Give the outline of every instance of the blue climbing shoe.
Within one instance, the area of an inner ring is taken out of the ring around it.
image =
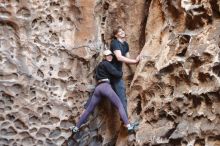
[[[73,126],[70,128],[73,133],[75,133],[79,132],[79,128],[75,126]]]
[[[133,123],[131,123],[127,128],[129,134],[132,133],[133,133],[138,129],[139,123],[137,122]]]

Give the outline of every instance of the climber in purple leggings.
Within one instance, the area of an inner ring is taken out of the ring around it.
[[[113,78],[121,78],[122,76],[122,72],[118,71],[110,62],[112,61],[113,55],[112,57],[112,52],[109,50],[105,50],[103,53],[104,57],[103,61],[99,63],[99,64],[96,69],[96,73],[97,85],[89,103],[86,109],[75,126],[71,127],[73,133],[75,133],[79,131],[79,129],[83,123],[85,123],[89,115],[94,109],[99,102],[100,102],[102,98],[106,98],[116,107],[123,122],[126,127],[127,127],[129,133],[130,132],[135,130],[135,128],[136,124],[130,124],[126,113],[124,108],[119,98],[115,92],[112,88],[110,84],[110,80]]]

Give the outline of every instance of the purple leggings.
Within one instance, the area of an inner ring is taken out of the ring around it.
[[[110,84],[107,82],[106,82],[99,84],[95,89],[95,90],[93,94],[90,102],[86,110],[82,115],[76,125],[79,128],[87,119],[89,115],[94,109],[99,102],[100,102],[102,97],[108,98],[108,99],[117,109],[122,120],[126,125],[129,124],[128,118],[123,106],[119,98],[112,88]]]

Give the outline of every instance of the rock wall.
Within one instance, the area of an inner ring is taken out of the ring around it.
[[[193,1],[187,0],[177,1],[155,0],[151,2],[145,31],[146,37],[146,41],[142,51],[143,58],[139,64],[132,82],[130,93],[130,113],[133,113],[132,116],[140,119],[141,123],[140,130],[136,133],[135,144],[142,145],[191,146],[216,146],[220,145],[220,141],[219,136],[220,132],[219,101],[219,80],[219,66],[220,56],[219,47],[220,39],[219,2],[215,1],[197,0]]]
[[[0,31],[1,35],[0,54],[0,145],[47,145],[52,146],[67,145],[67,138],[72,145],[117,145],[122,146],[126,145],[183,146],[220,146],[220,108],[220,89],[220,70],[220,2],[216,0],[179,0],[175,1],[163,0],[130,1],[124,0],[94,0],[0,0]],[[104,44],[109,46],[112,29],[119,25],[123,26],[127,34],[127,40],[130,46],[131,58],[141,53],[143,57],[137,66],[125,66],[125,72],[124,76],[127,86],[127,93],[129,97],[129,120],[140,122],[140,128],[135,134],[128,136],[125,129],[120,124],[120,120],[114,108],[106,101],[96,109],[90,118],[88,123],[83,126],[77,140],[72,138],[69,127],[75,124],[83,110],[89,93],[95,84],[94,75],[94,69],[99,60],[99,52],[104,49]]]
[[[0,24],[1,42],[0,61],[1,65],[0,70],[0,96],[0,145],[52,145],[62,145],[71,134],[69,127],[73,125],[81,112],[88,95],[88,91],[94,86],[94,80],[92,72],[97,61],[97,55],[101,47],[101,43],[99,27],[99,19],[95,14],[94,9],[96,2],[92,0],[88,1],[62,0],[33,0],[17,0],[11,1],[5,0],[1,0],[0,11]]]

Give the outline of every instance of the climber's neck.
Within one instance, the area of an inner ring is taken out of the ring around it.
[[[126,40],[123,38],[117,38],[119,42],[120,41],[122,43]]]

